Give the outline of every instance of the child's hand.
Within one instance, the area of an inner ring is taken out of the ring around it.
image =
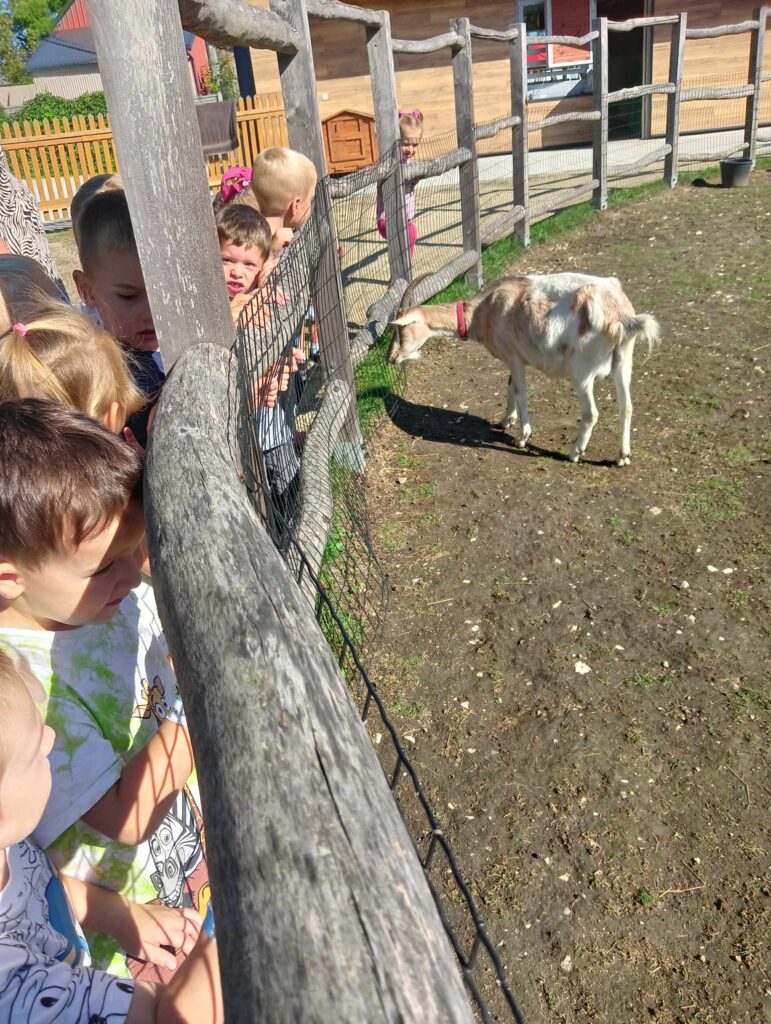
[[[195,946],[202,924],[202,919],[197,912],[189,908],[171,908],[158,904],[136,904],[127,901],[127,911],[115,936],[127,954],[172,971],[177,967],[176,956],[164,947],[168,947],[187,956]]]
[[[281,227],[274,233],[271,244],[271,253],[277,255],[292,242],[294,235],[294,230],[288,227]]]
[[[240,315],[246,305],[251,301],[254,296],[254,292],[242,292],[233,296],[230,300],[231,313],[234,325],[238,324]]]

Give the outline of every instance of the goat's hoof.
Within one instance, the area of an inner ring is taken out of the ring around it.
[[[617,464],[619,467],[626,466],[631,464],[631,454],[623,454],[618,458]]]
[[[568,455],[569,460],[573,463],[578,463],[583,453],[579,451],[571,451]]]
[[[503,416],[497,423],[498,426],[504,430],[508,430],[515,425],[517,421],[517,417]]]
[[[521,450],[525,450],[528,446],[528,438],[521,438],[516,441],[516,447]]]

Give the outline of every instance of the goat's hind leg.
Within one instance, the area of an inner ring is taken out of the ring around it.
[[[598,412],[594,398],[594,376],[574,381],[574,385],[581,408],[581,417],[579,431],[574,442],[569,451],[568,456],[572,462],[577,462],[587,449],[594,426],[598,419]]]
[[[631,464],[631,426],[633,407],[631,396],[631,382],[633,363],[634,342],[630,341],[620,346],[615,350],[613,358],[613,372],[621,425],[621,451],[617,464],[622,466]]]

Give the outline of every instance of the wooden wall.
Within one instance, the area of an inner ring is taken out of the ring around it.
[[[750,33],[708,39],[686,40],[684,59],[684,88],[695,88],[702,84],[731,85],[748,81]],[[759,3],[755,0],[655,0],[655,15],[667,15],[687,11],[689,27],[700,28],[739,22],[752,18]],[[682,106],[680,119],[681,131],[687,132],[743,125],[746,106],[745,100],[690,101]],[[671,34],[668,25],[655,29],[653,47],[653,82],[662,82],[668,79],[670,40]],[[652,120],[652,134],[663,134],[666,117],[666,101],[664,97],[654,97]],[[767,83],[763,88],[764,107],[768,111],[764,120],[771,120],[771,89]],[[767,31],[765,62],[771,72],[771,32]]]
[[[373,112],[363,27],[334,23],[311,26],[322,120],[345,108]],[[450,18],[468,17],[482,27],[505,28],[516,20],[516,3],[512,0],[358,0],[358,5],[391,10],[392,34],[398,38],[424,38],[447,31]],[[423,110],[426,137],[455,133],[453,86],[448,50],[437,54],[418,56],[395,55],[400,108]],[[474,65],[475,116],[477,121],[492,120],[510,114],[508,47],[500,43],[474,41]],[[270,52],[251,51],[256,89],[269,92],[279,89],[276,59]],[[583,96],[573,100],[553,100],[532,105],[531,118],[538,121],[554,112],[591,108],[591,102]],[[591,136],[585,123],[550,129],[545,144],[553,145],[587,141]],[[586,4],[586,25],[575,17],[575,0],[564,1],[574,11],[573,16],[558,17],[556,3],[553,30],[562,34],[584,33],[588,28],[588,0]],[[564,47],[560,59],[582,60],[585,54]],[[541,145],[540,132],[531,136],[531,145]],[[258,6],[268,7],[268,0],[250,0]]]
[[[373,109],[362,27],[332,23],[312,25],[312,34],[322,120],[345,108],[371,113]],[[480,26],[502,28],[516,20],[515,0],[357,0],[361,6],[390,9],[393,35],[404,38],[421,38],[447,31],[450,18],[467,16]],[[418,57],[395,56],[399,105],[404,109],[420,108],[424,113],[426,136],[435,136],[454,131],[454,100],[448,52]],[[685,85],[692,88],[708,76],[728,76],[732,83],[748,73],[749,34],[706,40],[688,40],[685,53]],[[474,41],[475,120],[490,120],[510,114],[507,47],[503,44]],[[752,18],[757,0],[655,0],[655,14],[672,14],[687,9],[691,26],[704,27]],[[745,101],[689,102],[682,107],[681,122],[683,132],[743,125]],[[553,33],[570,34],[585,31],[588,26],[588,0],[574,0],[553,6]],[[279,89],[275,55],[264,51],[251,51],[257,91],[273,92]],[[531,145],[567,145],[590,140],[590,124],[584,123],[552,129],[547,140],[531,135]],[[653,47],[653,81],[665,81],[668,76],[670,29],[666,25],[655,31]],[[531,104],[530,120],[540,120],[555,110],[589,109],[586,97]],[[653,134],[664,134],[666,98],[654,97],[652,120]],[[761,120],[771,121],[771,83],[765,84]],[[766,40],[766,63],[771,69],[771,39]],[[581,57],[579,52],[559,54],[560,59]],[[266,8],[269,0],[250,0]]]

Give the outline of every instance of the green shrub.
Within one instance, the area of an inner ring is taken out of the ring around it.
[[[72,119],[73,116],[107,115],[107,108],[104,92],[86,92],[72,101],[49,93],[41,93],[25,104],[12,115],[4,111],[2,120],[21,123],[37,121],[42,122],[65,118]]]

